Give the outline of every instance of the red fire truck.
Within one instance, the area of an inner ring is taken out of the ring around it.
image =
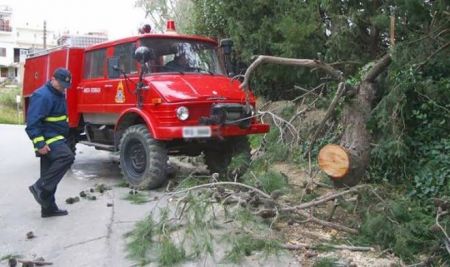
[[[98,149],[119,152],[121,169],[124,177],[132,186],[139,188],[155,188],[161,186],[166,180],[168,155],[181,155],[196,156],[204,153],[205,163],[211,172],[225,173],[233,156],[240,153],[249,161],[250,151],[247,135],[269,132],[269,125],[260,123],[255,116],[255,99],[252,93],[247,93],[240,89],[240,81],[228,77],[226,67],[229,63],[232,41],[225,39],[218,43],[211,39],[199,36],[184,35],[176,33],[173,21],[169,21],[167,33],[159,34],[146,32],[136,36],[92,45],[84,48],[64,46],[26,58],[23,91],[26,111],[29,98],[34,91],[46,81],[57,67],[66,67],[73,73],[72,85],[67,92],[68,116],[71,129],[68,139],[73,148],[77,142],[92,146]]]

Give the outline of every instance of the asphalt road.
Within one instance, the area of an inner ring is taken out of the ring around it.
[[[131,230],[136,222],[142,219],[160,206],[167,204],[167,198],[162,192],[152,191],[148,192],[150,200],[157,197],[159,201],[151,201],[142,205],[135,205],[124,199],[129,193],[129,189],[115,186],[122,181],[117,161],[110,152],[98,151],[90,147],[78,144],[76,159],[73,165],[59,185],[56,197],[59,206],[69,211],[69,216],[46,218],[40,218],[40,208],[27,188],[35,182],[39,174],[39,159],[34,156],[33,147],[24,130],[24,126],[0,125],[0,259],[9,255],[19,255],[24,259],[32,259],[42,257],[55,266],[135,266],[134,262],[126,258],[125,241],[123,235]],[[249,259],[243,264],[247,266],[299,266],[290,255],[268,259],[257,256]],[[97,183],[111,186],[112,190],[94,194],[98,200],[83,199],[71,205],[65,203],[66,198],[78,196],[80,192],[94,188]],[[217,266],[215,259],[202,259],[201,262],[191,262],[182,266]],[[31,231],[36,236],[29,240],[26,234]],[[6,265],[8,261],[2,260],[0,266]]]
[[[134,264],[126,258],[124,234],[133,228],[135,222],[145,217],[154,207],[157,203],[153,202],[142,205],[134,205],[123,199],[128,193],[129,189],[114,186],[121,182],[120,171],[109,152],[99,151],[83,145],[77,145],[77,156],[74,164],[60,183],[56,196],[57,202],[60,207],[68,210],[70,215],[62,217],[40,218],[40,208],[28,190],[28,186],[34,183],[39,174],[39,159],[34,156],[32,145],[25,133],[24,126],[6,125],[0,125],[0,258],[10,255],[20,255],[25,259],[32,259],[36,257],[42,257],[47,261],[52,262],[54,266],[130,266]],[[94,194],[98,200],[89,200],[83,199],[71,205],[65,203],[66,198],[78,196],[79,192],[95,188],[95,184],[103,184],[113,186],[111,190]],[[26,234],[32,230],[36,238],[27,239]],[[162,195],[160,193],[152,191],[150,195]],[[3,260],[0,265],[7,263]],[[109,202],[112,206],[108,207]]]

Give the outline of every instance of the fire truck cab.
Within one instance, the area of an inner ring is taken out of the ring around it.
[[[168,22],[169,28],[165,34],[147,33],[122,39],[95,44],[85,48],[61,47],[28,57],[25,66],[23,93],[26,111],[29,98],[33,92],[47,80],[57,67],[67,67],[72,73],[72,85],[66,92],[69,122],[71,128],[68,142],[74,148],[77,142],[92,146],[98,149],[119,152],[121,172],[130,185],[139,188],[157,188],[166,181],[168,156],[173,155],[197,156],[203,153],[207,167],[212,172],[228,175],[227,168],[233,156],[241,153],[244,159],[250,160],[250,148],[247,135],[269,132],[269,125],[260,123],[255,116],[255,99],[252,93],[242,91],[239,80],[228,77],[225,66],[229,65],[225,59],[230,55],[230,40],[224,40],[220,45],[215,41],[206,37],[179,34],[175,32],[173,22]],[[244,172],[244,168],[232,174],[237,177]]]

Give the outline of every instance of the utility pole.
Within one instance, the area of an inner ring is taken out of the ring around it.
[[[47,42],[46,37],[47,35],[46,22],[44,19],[43,28],[43,48],[44,50],[47,49]]]

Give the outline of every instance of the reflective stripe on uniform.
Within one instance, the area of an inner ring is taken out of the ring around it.
[[[44,120],[44,121],[49,122],[54,122],[67,121],[67,116],[65,115],[63,115],[61,116],[46,117]]]
[[[39,142],[44,141],[44,137],[43,136],[39,136],[37,137],[32,140],[33,144],[35,144]]]
[[[60,135],[58,135],[56,136],[46,140],[45,143],[46,141],[47,145],[51,145],[50,144],[59,140],[65,139],[64,138],[64,136]]]

